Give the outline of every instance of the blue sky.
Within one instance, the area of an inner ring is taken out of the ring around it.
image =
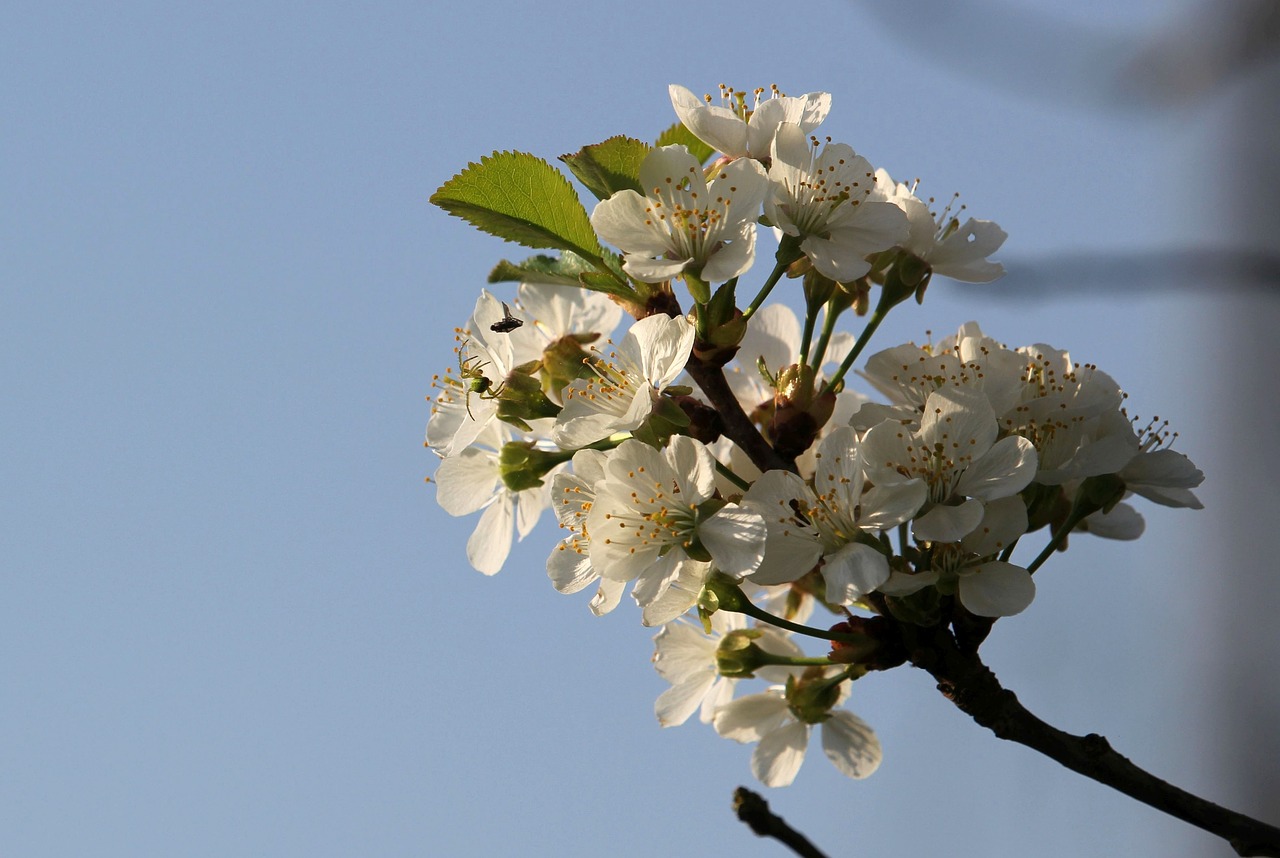
[[[557,532],[546,521],[492,580],[468,569],[463,544],[475,521],[450,519],[434,503],[433,456],[421,446],[431,375],[450,365],[452,327],[465,321],[493,261],[522,254],[429,206],[430,193],[468,162],[497,149],[524,149],[549,159],[620,132],[648,138],[672,122],[667,84],[711,92],[719,82],[835,94],[825,132],[940,197],[958,189],[974,215],[998,220],[1011,235],[1001,256],[1011,264],[1059,251],[1160,249],[1216,234],[1186,212],[1187,187],[1210,183],[1196,168],[1215,150],[1211,113],[1098,112],[1016,94],[911,47],[856,3],[817,2],[787,18],[772,5],[663,2],[638,7],[478,2],[464,7],[406,3],[8,4],[0,19],[0,193],[0,354],[8,386],[3,424],[0,632],[0,851],[10,855],[782,855],[731,818],[729,794],[750,781],[748,751],[696,725],[660,730],[651,707],[663,684],[649,666],[650,637],[627,606],[603,620],[550,588],[542,565]],[[1212,840],[981,731],[942,700],[922,673],[903,669],[859,683],[852,706],[880,732],[886,763],[870,780],[847,782],[815,754],[793,788],[768,793],[774,807],[832,854],[1140,855],[1217,854]],[[1034,711],[1066,730],[1105,732],[1120,750],[1176,782],[1230,799],[1201,742],[1214,714],[1185,691],[1185,668],[1212,664],[1194,621],[1206,595],[1183,566],[1205,522],[1189,511],[1145,508],[1149,532],[1139,544],[1080,543],[1037,576],[1037,603],[995,629],[987,660]],[[1225,497],[1212,478],[1211,422],[1184,392],[1202,365],[1167,344],[1189,337],[1213,305],[1189,293],[1077,294],[1064,289],[1034,297],[938,282],[923,307],[898,310],[874,341],[883,347],[973,320],[1011,344],[1048,342],[1107,369],[1140,405],[1180,424],[1180,448],[1209,471],[1205,502]],[[1136,36],[1162,20],[1153,3],[1078,3],[1076,19]]]

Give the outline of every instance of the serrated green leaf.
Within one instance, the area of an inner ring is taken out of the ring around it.
[[[489,274],[488,283],[521,282],[578,287],[606,293],[633,302],[639,302],[638,294],[618,275],[605,272],[575,254],[566,253],[562,256],[537,255],[516,264],[506,260],[500,261]]]
[[[462,218],[482,231],[525,246],[570,251],[590,260],[599,259],[602,251],[586,212],[567,178],[549,163],[531,154],[520,152],[496,152],[456,174],[433,194],[430,201],[452,215]]]
[[[713,148],[699,139],[685,126],[681,123],[677,122],[661,134],[654,145],[661,146],[680,144],[685,146],[700,164],[704,164],[716,152]]]
[[[641,140],[619,135],[597,144],[586,146],[577,153],[560,156],[560,160],[566,164],[574,175],[599,199],[606,199],[621,190],[630,189],[643,194],[638,177],[640,165],[653,148]]]
[[[594,271],[593,267],[580,257],[571,253],[560,257],[540,254],[529,258],[519,263],[501,260],[488,276],[488,283],[509,282],[518,282],[578,286],[581,274]]]

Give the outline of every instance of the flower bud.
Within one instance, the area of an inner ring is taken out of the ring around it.
[[[830,418],[835,406],[835,392],[815,395],[815,373],[813,367],[802,364],[794,364],[779,372],[772,419],[769,425],[769,436],[776,451],[788,459],[798,456],[812,445],[822,427]]]
[[[734,630],[726,634],[716,650],[717,672],[722,676],[733,678],[753,678],[755,670],[772,662],[767,653],[753,642],[764,633],[758,629]]]
[[[831,631],[854,637],[856,641],[832,641],[829,657],[833,662],[863,665],[869,670],[885,670],[904,664],[907,654],[896,625],[886,617],[878,616],[868,618],[852,616],[846,620],[831,627]]]
[[[723,435],[723,422],[719,411],[690,395],[678,395],[671,399],[682,410],[688,419],[688,423],[683,433],[705,444],[711,444]]]
[[[883,272],[882,293],[878,306],[879,310],[884,312],[914,295],[918,303],[922,302],[925,291],[931,278],[932,270],[928,263],[906,250],[899,249],[891,265]]]
[[[749,600],[744,595],[735,579],[717,571],[707,578],[698,597],[698,605],[700,609],[706,608],[710,614],[720,609],[742,614],[744,604],[749,604]]]
[[[499,469],[504,485],[509,489],[516,492],[542,485],[544,476],[553,468],[569,459],[572,454],[565,451],[551,451],[538,449],[533,442],[513,441],[504,444],[499,454]]]
[[[529,432],[528,420],[551,417],[555,417],[561,410],[560,406],[549,400],[543,392],[540,381],[532,376],[518,371],[511,373],[493,394],[498,401],[496,416],[500,419]]]

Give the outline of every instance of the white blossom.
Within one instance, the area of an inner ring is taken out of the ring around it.
[[[831,97],[829,93],[816,92],[797,97],[784,96],[772,87],[767,98],[760,98],[767,92],[761,88],[750,96],[752,103],[747,105],[749,95],[721,86],[721,107],[710,104],[710,98],[700,99],[685,87],[673,84],[668,88],[672,104],[680,120],[697,138],[730,158],[765,159],[771,155],[770,147],[778,127],[783,123],[795,123],[805,135],[816,129],[830,112]]]
[[[879,186],[905,213],[910,223],[910,232],[903,247],[928,264],[933,272],[959,281],[981,283],[993,281],[1004,274],[1003,265],[986,259],[1001,247],[1008,234],[994,222],[969,218],[961,223],[958,216],[963,209],[953,212],[954,199],[938,214],[930,210],[931,199],[928,204],[917,197],[913,187],[894,182],[887,172],[880,170],[876,172]]]
[[[564,405],[552,430],[552,439],[564,449],[577,449],[619,432],[628,432],[641,426],[650,415],[659,396],[682,372],[692,350],[695,334],[693,326],[684,318],[658,314],[636,321],[610,359],[597,359],[588,364],[595,374],[592,378],[576,378],[562,393]]]
[[[626,188],[596,205],[589,220],[600,237],[624,251],[624,271],[642,282],[662,282],[687,271],[708,282],[723,282],[743,274],[754,261],[756,222],[769,184],[763,168],[753,160],[741,159],[724,166],[709,184],[705,179],[700,165],[684,146],[675,145],[656,148],[642,162],[638,177],[645,195]]]
[[[688,551],[700,544],[720,572],[741,577],[757,569],[764,555],[765,523],[759,513],[743,505],[727,504],[707,518],[698,508],[714,493],[714,463],[705,446],[688,436],[675,435],[662,451],[636,440],[626,440],[607,456],[604,478],[596,483],[594,500],[586,519],[591,564],[602,577],[617,581],[635,581],[632,594],[643,607],[662,596],[679,574],[682,562],[690,558]]]
[[[752,772],[765,786],[778,787],[791,785],[804,760],[812,725],[799,719],[788,702],[785,685],[774,685],[764,692],[739,698],[719,707],[714,713],[713,724],[719,735],[743,743],[757,742],[751,761]],[[856,715],[846,709],[833,709],[818,726],[824,753],[842,774],[855,779],[867,778],[878,768],[882,758],[882,748],[872,728]],[[847,695],[847,681],[842,688],[842,697]]]
[[[467,555],[472,567],[488,576],[499,572],[511,549],[513,527],[521,540],[528,535],[551,500],[545,485],[513,493],[503,482],[498,459],[502,446],[513,437],[509,427],[497,422],[488,425],[474,444],[456,455],[442,460],[434,476],[438,503],[449,515],[460,516],[485,510],[467,543]]]
[[[772,162],[768,170],[773,192],[765,200],[765,214],[782,233],[800,238],[800,247],[820,273],[836,282],[851,282],[865,275],[872,267],[865,258],[906,241],[909,225],[901,207],[875,194],[876,176],[869,162],[844,143],[828,143],[819,152],[817,140],[809,141],[799,124],[781,123],[772,145]]]
[[[861,444],[868,478],[880,487],[919,479],[927,487],[929,505],[923,515],[914,520],[911,531],[920,540],[955,543],[977,527],[983,516],[983,503],[1019,493],[1036,476],[1036,454],[1032,443],[1024,438],[1013,436],[997,440],[997,421],[987,398],[979,392],[947,386],[928,395],[918,430],[894,421],[886,421],[868,430]]]

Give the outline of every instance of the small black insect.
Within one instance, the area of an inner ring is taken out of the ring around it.
[[[522,326],[524,321],[512,316],[506,303],[502,302],[504,317],[490,326],[491,331],[498,333],[509,333]]]

